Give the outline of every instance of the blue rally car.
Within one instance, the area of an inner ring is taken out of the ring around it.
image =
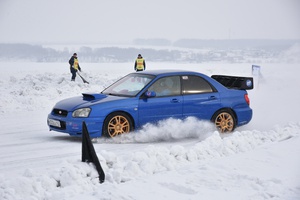
[[[48,116],[47,122],[50,130],[66,133],[72,136],[82,136],[82,123],[85,122],[91,137],[113,137],[123,133],[127,133],[139,128],[146,123],[154,123],[167,118],[176,118],[183,119],[190,116],[196,117],[202,120],[208,120],[212,121],[220,132],[231,132],[237,127],[248,123],[252,117],[252,110],[249,106],[250,102],[248,96],[247,90],[253,88],[253,78],[249,77],[241,77],[217,75],[209,76],[196,72],[189,71],[167,70],[152,70],[139,72],[131,73],[117,81],[100,93],[84,93],[80,96],[66,99],[58,102]]]

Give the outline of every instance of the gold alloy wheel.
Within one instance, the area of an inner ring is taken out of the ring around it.
[[[226,112],[223,112],[219,113],[215,119],[215,123],[216,127],[220,130],[221,133],[229,132],[233,131],[234,127],[234,120],[231,114],[230,114]]]
[[[112,117],[110,121],[108,123],[108,133],[110,137],[114,137],[121,134],[130,132],[130,124],[127,118],[121,115],[117,115],[113,117]]]

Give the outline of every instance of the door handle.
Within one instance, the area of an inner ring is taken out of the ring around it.
[[[171,99],[170,102],[173,103],[178,103],[180,101],[178,99],[174,98],[175,99]]]

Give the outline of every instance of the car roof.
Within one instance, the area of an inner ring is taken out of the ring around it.
[[[200,74],[202,73],[192,71],[184,70],[168,69],[163,69],[161,70],[148,70],[140,72],[135,72],[138,73],[147,74],[152,75],[156,75],[154,76],[161,75],[174,75],[191,74]]]

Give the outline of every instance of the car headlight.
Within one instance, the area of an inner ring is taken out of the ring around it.
[[[75,110],[72,114],[72,117],[88,117],[90,113],[91,109],[89,108],[83,108]]]

